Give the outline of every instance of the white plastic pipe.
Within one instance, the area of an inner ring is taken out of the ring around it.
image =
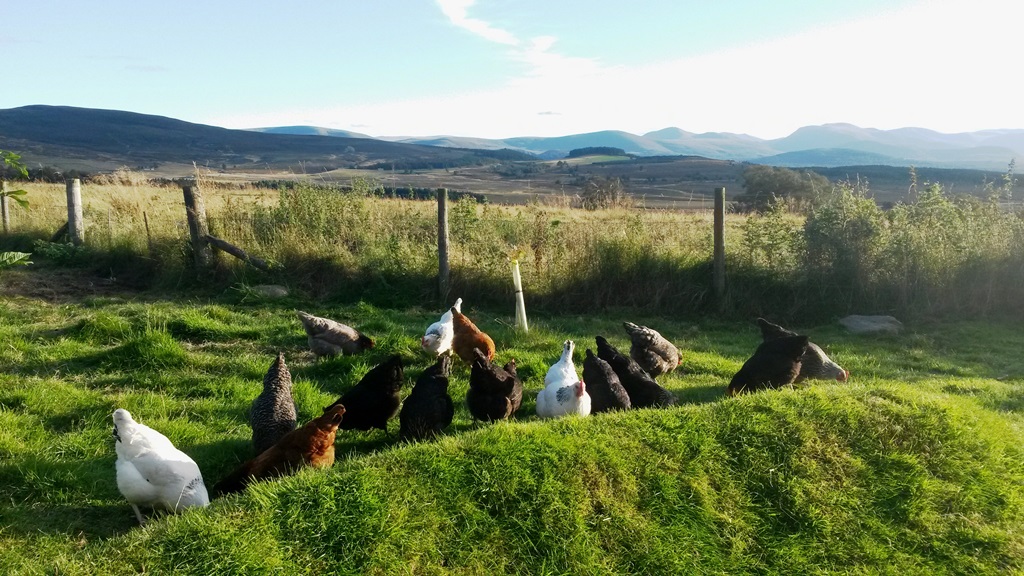
[[[528,327],[521,279],[518,260],[513,260],[512,263],[513,278],[516,301],[516,328],[524,332],[528,332]]]

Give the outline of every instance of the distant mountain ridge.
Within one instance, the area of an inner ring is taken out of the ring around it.
[[[0,111],[0,149],[17,151],[27,164],[38,163],[56,166],[87,165],[94,170],[124,165],[144,167],[162,163],[195,164],[219,168],[281,169],[321,171],[347,167],[371,168],[378,167],[398,168],[459,166],[493,162],[495,158],[527,160],[533,157],[525,153],[427,146],[374,139],[344,136],[338,131],[327,130],[326,135],[279,133],[229,129],[187,122],[161,116],[110,110],[34,105]]]
[[[1024,157],[1024,129],[1005,129],[949,134],[918,128],[882,130],[841,123],[802,127],[784,138],[766,140],[748,135],[722,132],[693,133],[673,126],[640,135],[614,130],[550,137],[520,137],[493,139],[458,136],[376,138],[355,132],[311,126],[286,126],[236,130],[192,123],[159,116],[120,111],[39,105],[0,110],[0,148],[17,151],[30,161],[78,161],[106,166],[131,165],[164,162],[195,163],[218,166],[283,167],[322,170],[344,167],[386,167],[393,169],[460,166],[503,160],[554,159],[565,157],[572,149],[592,147],[616,147],[636,156],[691,156],[792,167],[836,167],[862,165],[914,166],[1004,171],[1013,159]]]
[[[719,132],[695,133],[672,127],[637,135],[622,131],[612,130],[553,137],[517,137],[498,139],[452,136],[381,138],[385,140],[413,144],[497,150],[502,149],[519,150],[546,159],[565,157],[571,149],[590,147],[614,147],[639,156],[684,155],[794,167],[816,166],[831,167],[869,164],[993,170],[1005,170],[1012,159],[1024,157],[1024,129],[989,130],[974,132],[947,134],[921,128],[905,128],[886,130],[859,127],[844,122],[800,128],[784,138],[767,140],[744,134]]]

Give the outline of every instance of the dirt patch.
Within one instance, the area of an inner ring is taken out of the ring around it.
[[[139,294],[138,290],[118,284],[116,279],[99,277],[86,270],[48,267],[33,265],[0,271],[0,295],[7,297],[22,297],[58,303],[76,302],[96,296],[119,297],[131,297]]]

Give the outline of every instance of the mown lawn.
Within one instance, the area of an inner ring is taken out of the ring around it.
[[[852,373],[851,380],[726,399],[723,388],[761,338],[754,324],[620,314],[532,316],[529,335],[512,330],[513,310],[482,310],[467,301],[463,310],[498,343],[498,360],[516,359],[527,393],[517,420],[495,425],[474,424],[463,404],[469,369],[457,362],[450,390],[458,408],[448,435],[434,442],[410,445],[397,441],[397,419],[386,433],[339,432],[335,467],[256,485],[242,495],[216,500],[208,508],[154,521],[141,529],[115,486],[110,414],[118,406],[165,434],[198,463],[209,487],[251,453],[246,411],[278,349],[286,352],[301,422],[310,418],[389,354],[403,354],[409,386],[430,361],[418,349],[419,336],[442,313],[441,305],[402,309],[327,304],[303,300],[261,301],[242,289],[208,297],[37,288],[26,269],[0,274],[0,533],[0,573],[251,573],[456,574],[879,573],[912,574],[1007,573],[1024,569],[1024,329],[1016,324],[978,321],[911,324],[902,336],[860,337],[846,334],[838,324],[798,326]],[[681,346],[683,370],[661,380],[680,398],[680,407],[545,422],[534,417],[534,399],[565,338],[577,340],[577,368],[597,333],[628,349],[621,320],[653,326]],[[297,308],[352,324],[376,338],[379,345],[367,355],[314,362],[294,312]]]

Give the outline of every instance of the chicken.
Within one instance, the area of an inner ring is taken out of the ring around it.
[[[591,349],[587,349],[585,359],[583,363],[583,379],[587,384],[587,390],[591,397],[591,412],[595,413],[618,409],[628,410],[632,407],[628,394],[622,385],[618,377],[608,362],[595,355]]]
[[[400,425],[399,432],[401,438],[409,440],[420,440],[434,437],[451,424],[454,414],[454,404],[448,392],[449,376],[452,360],[451,355],[445,355],[438,358],[435,364],[424,370],[418,378],[410,394],[404,401],[399,416]]]
[[[545,376],[545,385],[538,395],[536,403],[536,409],[537,415],[543,418],[555,418],[576,413],[581,416],[589,416],[591,409],[592,401],[586,389],[586,384],[578,377],[572,358],[575,346],[573,340],[566,340],[563,344],[563,349],[560,359],[550,367]]]
[[[255,457],[243,463],[217,483],[214,487],[214,494],[223,495],[241,491],[253,481],[277,477],[293,473],[304,466],[324,468],[333,465],[335,458],[335,436],[346,410],[342,404],[334,404],[320,416],[308,422],[302,427],[289,432],[276,443]]]
[[[663,407],[673,406],[676,402],[676,398],[671,392],[661,386],[631,358],[622,354],[602,336],[596,336],[598,357],[608,362],[619,379],[621,384],[628,394],[632,408]]]
[[[515,359],[510,360],[503,368],[495,364],[480,350],[474,350],[475,359],[471,366],[469,386],[466,396],[466,404],[474,420],[481,420],[487,422],[506,419],[515,414],[521,406],[523,391],[522,384],[516,372]]]
[[[846,382],[849,377],[849,372],[830,359],[826,353],[817,345],[812,342],[808,342],[807,349],[802,358],[800,371],[794,382],[798,383],[806,379],[836,380],[840,382]],[[761,330],[763,341],[789,336],[796,336],[796,333],[759,317],[756,321]]]
[[[346,406],[347,414],[340,427],[345,430],[359,429],[365,432],[375,427],[386,431],[388,420],[397,414],[401,405],[400,390],[404,382],[404,371],[400,355],[393,355],[389,359],[368,371],[358,383],[345,393],[329,407],[325,408],[325,412],[340,404]]]
[[[276,443],[279,439],[296,428],[297,420],[295,405],[291,393],[291,376],[285,361],[283,352],[279,352],[275,361],[270,367],[263,380],[263,390],[252,403],[249,412],[249,422],[252,429],[252,439],[254,450],[257,455]]]
[[[483,352],[487,360],[493,360],[495,353],[495,346],[493,340],[485,333],[479,330],[471,320],[454,307],[451,309],[453,321],[453,338],[452,349],[466,364],[472,364],[475,360],[474,348]]]
[[[454,333],[452,313],[451,308],[442,315],[440,319],[429,326],[421,340],[421,347],[427,352],[437,356],[451,352]],[[453,307],[457,311],[461,312],[462,298],[458,298]]]
[[[113,413],[115,449],[117,457],[115,464],[117,488],[131,505],[140,524],[146,523],[138,506],[143,505],[176,513],[189,507],[203,507],[209,505],[209,496],[198,465],[187,455],[176,448],[167,437],[147,426],[136,422],[127,410],[118,408]]]
[[[673,371],[680,364],[680,353],[676,346],[667,340],[656,330],[629,322],[624,322],[623,325],[631,340],[630,355],[652,378]]]
[[[314,316],[301,311],[296,312],[307,335],[309,347],[318,360],[323,356],[350,355],[357,354],[367,349],[372,349],[375,345],[373,340],[351,327],[333,320]]]
[[[755,351],[752,357],[746,361],[732,379],[727,389],[728,395],[735,396],[744,392],[753,392],[761,389],[781,387],[793,383],[801,369],[800,358],[805,354],[809,339],[805,336],[785,336],[762,342]]]

